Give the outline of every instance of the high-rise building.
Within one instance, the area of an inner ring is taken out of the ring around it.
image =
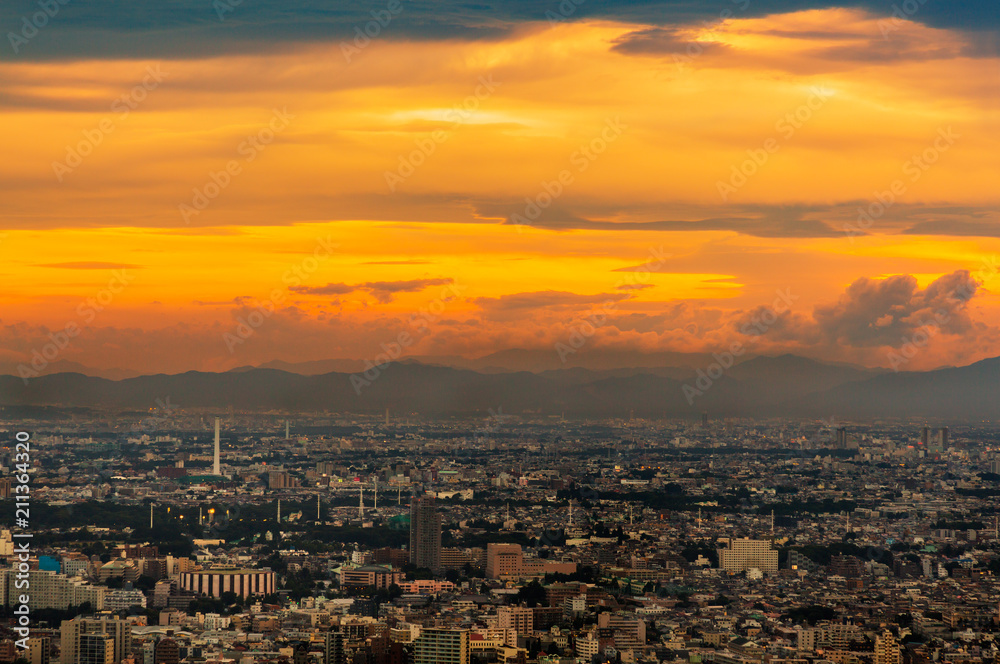
[[[29,664],[50,664],[51,638],[47,637],[34,637],[28,639],[28,658]]]
[[[773,549],[769,540],[756,540],[744,538],[731,539],[728,548],[719,550],[719,567],[728,571],[736,573],[755,568],[763,572],[778,572],[778,551]]]
[[[116,664],[114,657],[114,638],[104,634],[81,634],[78,641],[77,658],[71,664]]]
[[[441,572],[441,518],[436,509],[435,498],[431,496],[413,497],[411,504],[410,517],[410,527],[409,560],[411,564],[429,569],[436,573]]]
[[[900,646],[896,638],[890,632],[886,631],[876,637],[874,664],[901,664],[902,659]]]
[[[324,664],[345,664],[345,650],[344,646],[345,636],[343,632],[337,631],[327,631],[324,635],[324,653],[325,657]]]
[[[613,614],[605,612],[598,615],[598,629],[613,629],[616,649],[640,648],[646,644],[646,624],[642,619],[634,615]]]
[[[414,664],[470,664],[470,630],[443,628],[424,628],[414,643]]]
[[[215,418],[214,439],[213,471],[213,475],[217,476],[221,476],[220,457],[220,422],[219,418]]]
[[[930,427],[924,426],[921,431],[921,445],[925,448],[923,449],[928,449],[930,445]]]
[[[42,609],[58,609],[63,610],[89,602],[94,610],[103,610],[105,606],[105,598],[107,590],[104,586],[91,585],[78,578],[70,578],[62,574],[45,570],[30,570],[26,575],[32,591],[29,596],[28,606],[32,611]],[[0,601],[12,606],[21,592],[17,589],[16,568],[0,569]]]
[[[523,553],[520,545],[516,544],[488,543],[487,548],[487,559],[486,574],[488,578],[500,578],[506,576],[519,576],[523,565]]]
[[[119,664],[131,651],[131,625],[126,621],[105,616],[99,617],[78,617],[72,620],[64,620],[61,625],[61,664]]]
[[[948,449],[949,445],[949,431],[948,427],[942,427],[938,433],[938,446],[939,450],[944,451]]]
[[[168,638],[163,638],[156,643],[154,651],[154,664],[178,664],[180,659],[179,654],[179,645],[174,639]]]
[[[498,621],[497,626],[501,629],[514,629],[519,636],[530,636],[534,628],[533,624],[534,612],[532,608],[517,606],[503,606],[498,608]]]

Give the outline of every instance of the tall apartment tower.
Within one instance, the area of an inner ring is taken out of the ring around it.
[[[217,476],[221,476],[220,457],[220,422],[219,418],[215,418],[214,441],[213,470],[213,475]]]
[[[925,450],[929,449],[930,443],[930,427],[924,426],[921,431],[921,443]]]
[[[61,644],[61,664],[118,664],[131,653],[131,626],[127,621],[106,617],[78,617],[72,620],[64,620],[61,624],[60,636]]]
[[[411,504],[409,556],[410,564],[431,569],[435,573],[440,573],[441,569],[440,561],[441,557],[441,518],[436,509],[435,498],[431,496],[413,497]]]
[[[519,636],[529,636],[533,633],[534,625],[533,619],[534,613],[532,608],[520,606],[503,606],[498,608],[498,627],[501,629],[514,629]]]
[[[901,664],[902,659],[900,647],[896,638],[887,631],[876,637],[874,664]]]
[[[331,630],[324,633],[324,660],[325,664],[345,664],[345,633]]]
[[[469,664],[471,655],[470,646],[470,630],[445,628],[424,628],[414,643],[414,664]]]

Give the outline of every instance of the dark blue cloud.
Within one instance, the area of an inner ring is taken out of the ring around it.
[[[391,0],[295,0],[65,0],[4,0],[0,7],[0,60],[36,60],[102,58],[169,58],[264,52],[310,42],[337,42],[353,38],[356,29],[373,20],[372,12],[384,14]],[[379,31],[378,39],[437,39],[486,40],[501,38],[528,21],[571,21],[586,18],[614,19],[666,27],[717,20],[725,12],[750,17],[822,7],[841,6],[865,8],[883,16],[900,15],[932,26],[973,31],[983,52],[997,52],[1000,5],[994,0],[947,1],[943,0],[714,0],[705,2],[634,0],[512,0],[504,2],[447,3],[424,0],[399,0],[401,10]],[[48,5],[53,16],[26,43],[19,40],[24,20],[42,12],[42,4]]]

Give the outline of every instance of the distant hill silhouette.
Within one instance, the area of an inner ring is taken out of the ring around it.
[[[26,386],[17,376],[0,376],[0,406],[51,406],[146,410],[168,396],[171,403],[191,407],[348,412],[413,412],[430,415],[459,414],[501,409],[506,414],[529,412],[583,416],[694,417],[706,410],[714,416],[804,416],[854,418],[931,417],[965,421],[1000,418],[1000,358],[988,359],[965,367],[897,373],[824,363],[785,354],[778,357],[757,357],[732,367],[689,402],[683,386],[706,387],[705,379],[688,367],[673,367],[594,370],[579,368],[531,372],[489,373],[403,361],[381,367],[379,376],[356,391],[349,373],[340,372],[306,375],[275,369],[247,368],[221,373],[190,372],[174,375],[154,375],[114,380],[75,373],[60,373],[31,379]]]

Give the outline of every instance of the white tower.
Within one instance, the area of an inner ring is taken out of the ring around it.
[[[364,515],[363,492],[363,485],[359,485],[359,520],[363,520]]]
[[[285,425],[286,423],[285,430],[285,438],[287,441],[290,437],[290,427],[289,420],[286,420]]]
[[[219,418],[215,418],[214,456],[213,471],[213,475],[217,476],[221,476],[220,459],[220,422]]]

